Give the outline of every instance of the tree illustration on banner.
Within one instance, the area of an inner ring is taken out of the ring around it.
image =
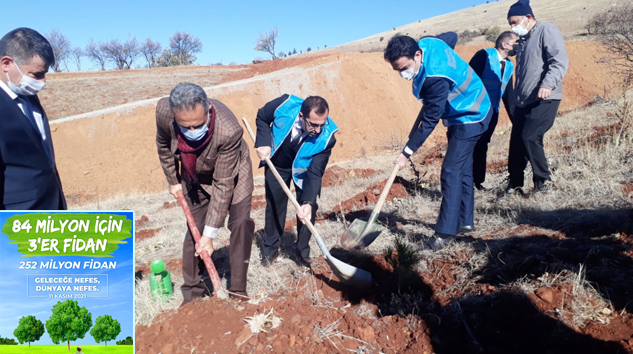
[[[22,317],[19,321],[18,327],[14,331],[13,333],[21,344],[28,342],[30,347],[31,342],[38,341],[45,331],[44,324],[33,315],[32,315]]]
[[[58,344],[62,341],[67,341],[68,345],[68,350],[70,350],[70,341],[76,341],[78,338],[83,339],[86,333],[92,326],[92,314],[84,307],[79,307],[78,302],[70,299],[62,303],[58,301],[53,307],[51,317],[46,322],[46,328],[53,343]]]
[[[120,323],[109,315],[104,315],[97,318],[95,322],[95,326],[89,331],[92,336],[97,343],[104,341],[106,348],[107,346],[107,341],[111,341],[115,339],[121,332],[121,328]]]

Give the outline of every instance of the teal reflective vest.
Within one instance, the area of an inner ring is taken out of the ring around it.
[[[336,124],[328,117],[325,124],[322,128],[320,133],[314,136],[307,136],[302,143],[292,164],[292,174],[294,182],[299,188],[303,188],[303,180],[307,174],[307,170],[314,156],[325,150],[331,138],[338,130]],[[281,104],[275,111],[274,116],[274,120],[272,128],[273,144],[271,148],[271,159],[275,153],[290,133],[299,113],[304,100],[291,94],[288,99]]]
[[[513,63],[509,60],[505,59],[505,69],[502,78],[501,71],[501,66],[498,53],[495,48],[484,49],[487,53],[488,60],[487,62],[481,78],[487,91],[493,108],[498,112],[500,108],[500,102],[506,88],[507,84],[512,76],[513,70]]]
[[[427,77],[441,77],[450,80],[450,90],[442,117],[445,126],[476,123],[485,120],[491,104],[481,79],[477,76],[467,62],[461,59],[454,50],[443,41],[436,38],[424,38],[419,40],[418,44],[423,52],[422,66],[419,73],[414,79],[412,84],[413,94],[424,102],[424,98],[419,97],[422,86]]]

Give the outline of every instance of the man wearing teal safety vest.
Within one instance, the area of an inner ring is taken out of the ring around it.
[[[297,236],[296,249],[299,262],[308,267],[312,264],[309,245],[311,232],[303,223],[309,218],[313,224],[318,206],[316,201],[321,189],[322,180],[332,149],[336,143],[335,134],[339,129],[329,117],[329,107],[326,100],[318,96],[312,96],[302,99],[293,95],[284,94],[259,109],[256,120],[257,128],[257,136],[255,144],[259,158],[263,161],[268,156],[287,185],[294,183],[297,200],[302,207],[297,212]],[[279,255],[280,239],[284,231],[288,199],[282,188],[269,168],[265,166],[265,192],[266,198],[265,225],[261,248],[263,266],[270,266]]]
[[[482,80],[490,99],[493,108],[493,112],[489,126],[487,130],[479,140],[475,147],[473,159],[473,168],[474,186],[479,190],[484,190],[483,183],[485,181],[487,152],[489,143],[496,127],[502,99],[508,115],[512,121],[514,107],[513,86],[512,73],[513,75],[513,64],[508,57],[516,55],[514,45],[519,37],[509,30],[500,34],[495,43],[495,48],[482,49],[475,54],[468,64]]]
[[[448,147],[443,162],[441,174],[441,191],[443,196],[433,237],[426,242],[425,246],[435,250],[443,248],[458,233],[474,230],[474,196],[472,166],[472,158],[475,145],[489,125],[493,109],[481,79],[477,76],[467,63],[459,57],[453,49],[457,39],[456,33],[446,33],[435,37],[424,37],[417,42],[409,36],[396,35],[390,40],[383,56],[399,74],[403,78],[412,82],[413,96],[422,101],[423,106],[412,129],[405,147],[394,162],[404,168],[409,157],[419,149],[434,129],[441,118],[447,129]]]

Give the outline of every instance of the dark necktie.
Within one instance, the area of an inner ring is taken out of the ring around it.
[[[18,95],[16,99],[18,102],[22,104],[23,110],[25,115],[35,130],[38,136],[47,156],[52,163],[55,164],[54,158],[53,156],[52,145],[50,141],[51,137],[49,135],[46,141],[42,140],[42,134],[38,126],[33,113],[33,108],[28,98]]]
[[[501,62],[501,76],[503,79],[505,67],[506,65],[506,61],[504,60],[502,61]]]

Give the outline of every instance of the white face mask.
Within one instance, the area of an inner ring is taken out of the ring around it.
[[[23,74],[22,73],[18,66],[14,61],[14,64],[22,76],[20,83],[16,85],[11,80],[7,72],[6,74],[8,79],[7,85],[13,92],[19,95],[24,95],[26,96],[35,95],[44,88],[45,82],[40,81]]]
[[[204,138],[207,133],[209,129],[209,120],[207,120],[207,121],[203,127],[193,130],[188,129],[183,127],[179,125],[178,126],[181,132],[185,138],[191,141],[199,141]]]
[[[415,64],[416,62],[414,58],[414,63],[409,69],[399,72],[400,76],[404,79],[410,81],[414,79],[418,72],[415,71]]]
[[[512,32],[513,32],[519,36],[524,36],[528,34],[528,26],[524,27],[523,26],[522,27],[523,23],[527,17],[524,16],[523,20],[516,26],[512,27]]]

